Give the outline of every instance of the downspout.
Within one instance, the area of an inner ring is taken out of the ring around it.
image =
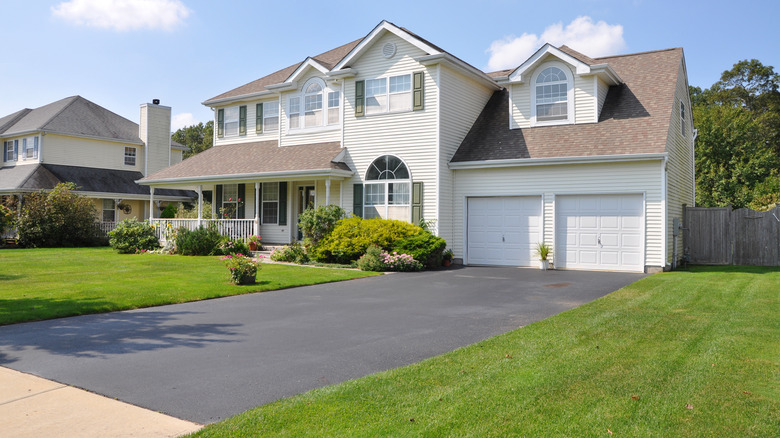
[[[692,194],[693,192],[692,206],[695,207],[696,205],[695,196],[696,198],[696,191],[695,168],[695,142],[698,135],[698,129],[692,129],[693,135],[691,149],[691,160],[693,181],[692,182]]]
[[[663,238],[662,253],[662,269],[665,270],[667,262],[667,252],[668,250],[667,245],[668,237],[667,194],[667,175],[666,170],[667,168],[668,156],[665,156],[662,162],[661,171],[661,189],[662,225],[662,234]]]

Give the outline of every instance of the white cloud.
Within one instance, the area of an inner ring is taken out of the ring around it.
[[[180,0],[69,0],[51,8],[53,15],[78,26],[83,26],[124,31],[143,29],[159,29],[169,31],[182,24],[192,11],[185,6]]]
[[[510,36],[494,41],[487,50],[490,54],[488,69],[492,71],[517,67],[544,44],[549,43],[555,46],[566,45],[590,57],[597,57],[616,54],[625,49],[626,45],[623,35],[623,25],[610,25],[603,21],[594,22],[589,16],[580,16],[564,27],[560,22],[548,26],[540,36],[533,34],[523,33],[520,37]]]
[[[182,113],[173,115],[171,122],[171,128],[173,132],[177,130],[188,126],[197,125],[199,122],[192,113]]]

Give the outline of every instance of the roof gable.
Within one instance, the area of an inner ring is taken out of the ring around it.
[[[369,48],[373,45],[374,42],[389,32],[395,35],[423,51],[429,55],[435,55],[445,52],[414,34],[387,21],[383,20],[345,56],[331,69],[335,72],[347,68]]]
[[[553,57],[571,66],[574,71],[577,75],[588,75],[595,74],[601,76],[608,84],[614,85],[623,81],[608,63],[598,63],[597,61],[566,46],[562,46],[557,48],[548,43],[546,43],[518,67],[507,74],[506,78],[494,77],[500,82],[516,83],[527,82],[532,74],[538,66],[547,61]]]
[[[140,145],[139,128],[137,124],[102,107],[80,96],[72,96],[29,111],[17,120],[2,133],[6,136],[38,131],[43,131],[66,135],[102,138],[123,141]]]
[[[675,93],[679,68],[682,61],[682,49],[668,49],[659,51],[594,59],[599,63],[608,63],[624,79],[624,83],[610,87],[600,115],[598,123],[510,129],[506,118],[509,111],[509,92],[505,90],[497,91],[486,105],[452,159],[452,163],[499,160],[512,160],[640,154],[657,154],[665,152],[669,125],[675,102]]]

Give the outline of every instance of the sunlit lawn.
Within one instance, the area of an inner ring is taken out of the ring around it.
[[[498,437],[515,436],[608,437],[612,436],[689,437],[780,436],[780,268],[700,267],[688,272],[663,273],[651,276],[596,301],[542,321],[423,362],[317,390],[266,405],[209,426],[197,433],[199,437],[308,436],[396,436]]]
[[[262,291],[351,279],[375,274],[352,270],[315,268],[273,264],[263,264],[258,274],[258,284],[238,287],[229,282],[228,271],[218,257],[194,257],[159,255],[119,255],[109,248],[73,248],[67,249],[0,249],[0,325],[28,321],[178,303]]]

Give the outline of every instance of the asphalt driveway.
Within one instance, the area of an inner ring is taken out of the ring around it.
[[[323,386],[415,362],[500,334],[596,299],[641,278],[643,274],[604,272],[558,271],[512,268],[467,267],[433,272],[398,273],[343,282],[123,312],[78,317],[0,327],[0,365],[78,387],[173,416],[204,424],[210,423],[272,401]]]

